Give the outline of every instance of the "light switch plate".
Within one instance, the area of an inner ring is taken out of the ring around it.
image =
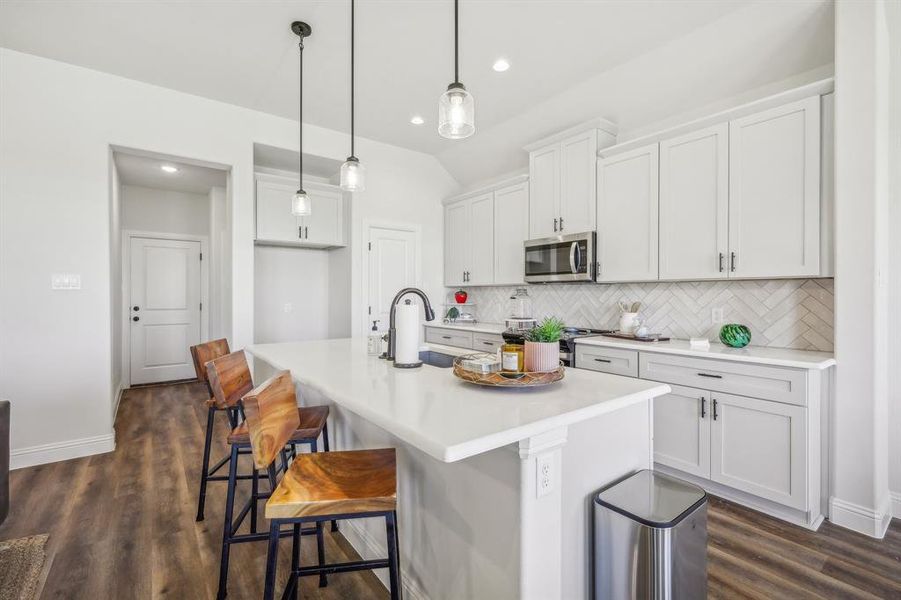
[[[711,318],[713,324],[719,324],[723,323],[724,319],[724,311],[722,307],[716,307],[712,309]]]
[[[66,273],[51,274],[51,289],[56,290],[81,290],[81,278],[80,274]]]

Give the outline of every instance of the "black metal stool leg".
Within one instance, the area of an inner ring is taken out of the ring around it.
[[[292,576],[288,583],[290,585],[286,591],[290,595],[290,587],[293,583],[293,596],[295,600],[299,599],[300,595],[299,591],[300,585],[299,577],[297,577],[297,571],[300,565],[301,533],[301,523],[295,523],[293,529],[292,562]],[[289,599],[292,596],[288,595]]]
[[[323,443],[324,451],[328,452],[330,451],[328,430],[327,422],[323,427]],[[338,524],[336,520],[331,520],[331,532],[339,532]]]
[[[233,521],[234,499],[236,484],[238,456],[238,449],[237,445],[232,445],[229,466],[229,477],[227,485],[227,491],[224,522],[221,557],[219,583],[217,597],[220,600],[224,599],[227,594],[227,583],[229,556],[230,545]]]
[[[216,410],[214,407],[209,407],[202,463],[198,502],[198,508],[196,518],[196,522],[204,521],[204,513],[206,490],[212,439],[214,424],[214,418]]]
[[[275,587],[276,573],[278,554],[279,528],[279,524],[277,520],[270,520],[270,529],[268,541],[268,550],[264,592],[263,596],[264,600],[273,600]]]
[[[317,551],[318,559],[318,564],[320,567],[325,565],[324,539],[323,536],[323,526],[321,521],[317,521],[316,524]],[[320,573],[319,580],[319,587],[326,587],[328,583],[327,577],[324,573]]]
[[[400,572],[396,512],[390,512],[386,517],[386,528],[388,551],[389,569],[390,591],[392,600],[401,600],[402,594],[400,579]]]
[[[250,525],[250,533],[257,533],[257,518],[258,506],[259,484],[259,474],[255,464],[252,467],[252,481],[250,517],[251,520]]]

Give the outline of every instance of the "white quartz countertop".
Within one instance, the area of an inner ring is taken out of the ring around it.
[[[688,356],[776,366],[821,370],[835,365],[836,361],[831,353],[780,348],[749,346],[740,349],[728,347],[719,343],[711,343],[709,349],[692,348],[687,340],[672,340],[664,342],[642,342],[599,336],[576,338],[576,345],[584,345],[627,349],[648,352],[683,355]]]
[[[246,351],[278,369],[288,369],[301,387],[310,386],[341,407],[356,414],[442,462],[454,462],[499,448],[556,428],[573,424],[636,404],[669,392],[669,385],[578,369],[567,369],[563,381],[545,387],[518,390],[480,387],[455,378],[451,369],[425,365],[415,369],[397,369],[387,361],[366,355],[366,338],[345,339],[251,345]],[[429,345],[431,349],[454,354],[472,351]]]
[[[424,322],[425,327],[448,329],[480,333],[501,334],[506,328],[504,324],[496,323],[485,323],[481,322],[471,323],[446,323],[436,320],[429,322]]]

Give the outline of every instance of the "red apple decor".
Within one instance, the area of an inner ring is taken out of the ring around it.
[[[454,295],[455,300],[458,304],[462,304],[466,303],[468,297],[468,293],[464,290],[460,289],[461,290],[456,291]]]

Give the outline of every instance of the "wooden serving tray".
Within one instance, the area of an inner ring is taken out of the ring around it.
[[[564,376],[564,368],[562,361],[556,370],[545,372],[528,372],[512,374],[494,373],[477,373],[464,369],[461,364],[462,360],[470,358],[468,354],[467,356],[459,356],[454,359],[453,372],[455,376],[468,382],[479,385],[497,387],[520,388],[537,387],[551,384],[562,380]]]

